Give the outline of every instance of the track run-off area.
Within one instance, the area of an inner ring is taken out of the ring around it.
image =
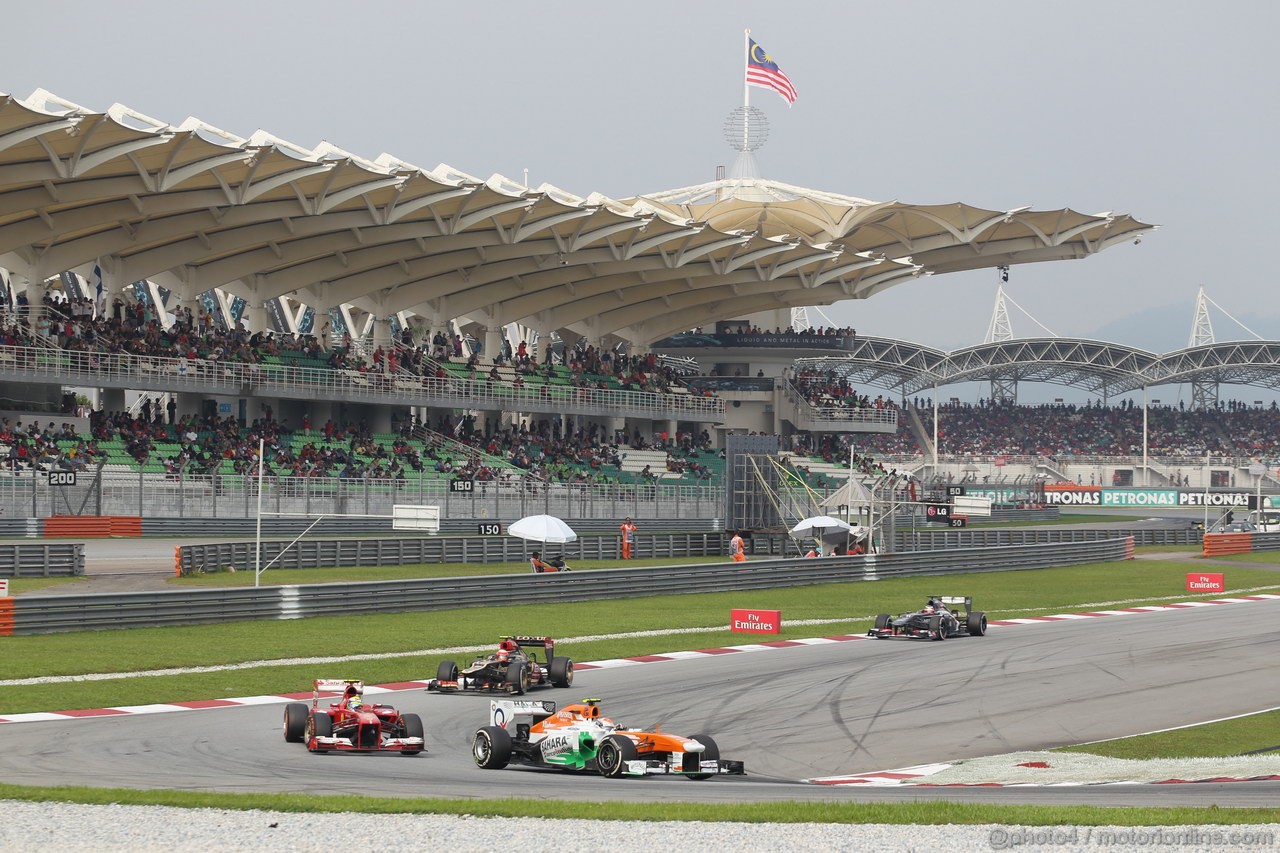
[[[22,721],[0,723],[0,778],[23,785],[463,798],[537,797],[570,800],[731,803],[786,800],[897,801],[938,799],[1004,803],[1149,806],[1208,805],[1271,807],[1280,797],[1280,782],[1248,782],[1080,787],[944,788],[807,785],[799,780],[861,773],[1089,742],[1238,715],[1280,705],[1280,680],[1274,679],[1274,651],[1280,641],[1280,596],[1251,596],[1233,600],[1038,617],[995,623],[988,635],[939,642],[837,638],[677,653],[581,666],[573,688],[536,690],[529,696],[563,703],[599,696],[605,714],[626,725],[713,734],[725,757],[745,760],[749,776],[696,782],[681,779],[603,780],[598,777],[519,769],[483,772],[470,761],[470,736],[486,720],[488,696],[427,694],[419,685],[379,694],[378,700],[424,717],[429,752],[421,756],[314,754],[281,738],[282,697],[248,697],[238,703],[187,711],[170,707],[78,716],[21,715]],[[360,675],[348,665],[316,675]]]

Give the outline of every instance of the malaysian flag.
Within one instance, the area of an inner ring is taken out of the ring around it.
[[[746,82],[750,85],[773,90],[786,100],[789,105],[795,102],[797,96],[796,91],[790,80],[768,53],[753,40],[748,38],[748,52],[746,70]]]

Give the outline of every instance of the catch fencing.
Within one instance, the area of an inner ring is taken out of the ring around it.
[[[317,616],[442,610],[521,603],[552,603],[785,587],[903,577],[1034,569],[1132,558],[1134,545],[1131,536],[1094,542],[1016,546],[994,549],[902,553],[860,557],[779,559],[663,567],[625,568],[549,574],[511,574],[410,580],[154,592],[21,597],[14,599],[12,634],[25,634],[256,620],[296,619]]]

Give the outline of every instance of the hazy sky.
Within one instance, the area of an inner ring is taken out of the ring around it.
[[[770,140],[757,157],[766,178],[870,199],[926,204],[961,201],[998,210],[1021,206],[1129,213],[1162,228],[1138,245],[1123,244],[1086,260],[1013,267],[1007,291],[1025,310],[1058,335],[1103,338],[1164,351],[1187,345],[1198,287],[1264,338],[1280,339],[1280,301],[1254,247],[1273,245],[1280,172],[1276,165],[1279,4],[1264,2],[975,2],[667,2],[415,3],[129,2],[62,2],[5,4],[0,91],[24,97],[39,87],[99,111],[116,101],[175,125],[191,114],[244,137],[260,128],[309,149],[322,139],[370,159],[385,151],[427,169],[443,162],[482,178],[497,172],[585,195],[593,191],[624,197],[708,181],[733,158],[720,130],[727,113],[742,102],[743,27],[771,53],[799,91],[794,108],[762,88],[750,94],[771,120]],[[874,298],[823,309],[838,324],[949,349],[982,341],[998,284],[994,270],[918,279]],[[1219,340],[1247,338],[1247,334],[1215,310],[1214,323]],[[1043,333],[1015,309],[1012,320],[1019,337]]]

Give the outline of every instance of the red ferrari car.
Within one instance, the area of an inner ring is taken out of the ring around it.
[[[314,682],[312,703],[294,702],[285,706],[283,724],[284,737],[287,742],[305,742],[310,751],[321,754],[330,750],[364,752],[388,751],[415,756],[426,749],[423,724],[418,714],[398,712],[393,706],[364,702],[362,681],[345,679],[318,679]],[[339,701],[321,705],[321,692],[339,696]]]

